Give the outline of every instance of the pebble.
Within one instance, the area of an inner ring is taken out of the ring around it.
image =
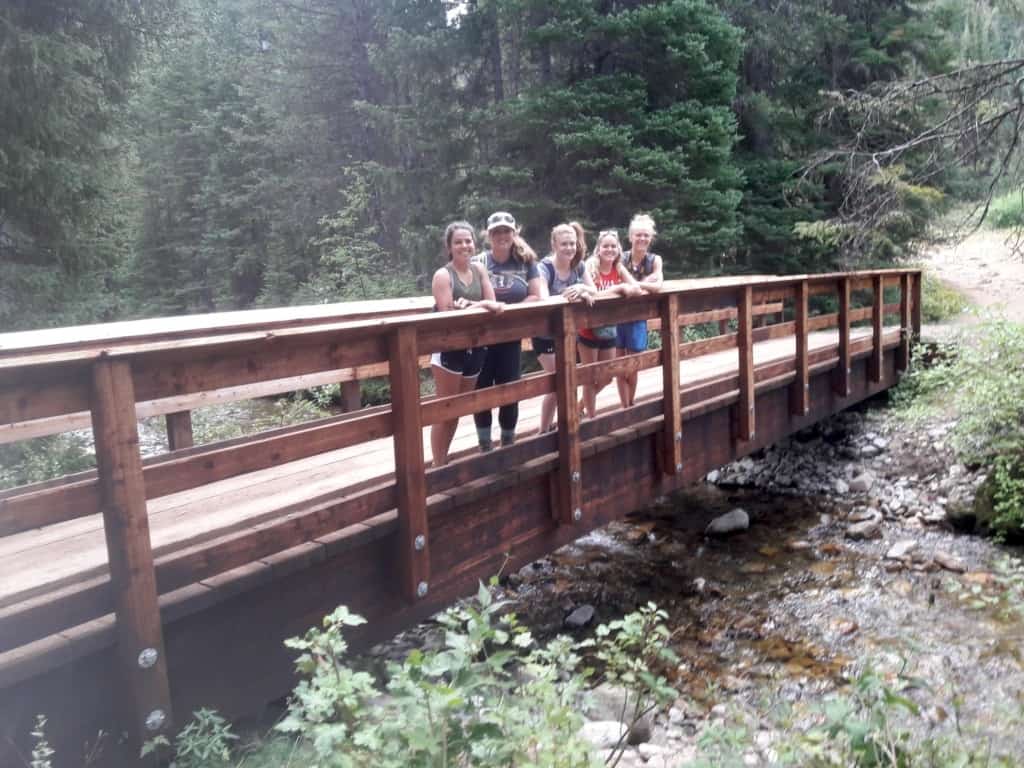
[[[876,519],[865,520],[865,521],[853,524],[847,527],[845,534],[849,539],[860,540],[871,539],[881,537],[882,534],[880,522]]]
[[[885,555],[886,559],[897,560],[902,560],[912,553],[917,547],[917,542],[914,540],[901,540],[891,546]]]

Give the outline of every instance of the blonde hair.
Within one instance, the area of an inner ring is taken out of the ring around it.
[[[617,254],[615,262],[617,264],[622,261],[623,251],[622,245],[617,230],[612,229],[599,232],[595,243],[595,247],[593,251],[592,256],[596,261],[599,257],[599,253],[601,241],[607,237],[614,238],[617,248]]]
[[[556,238],[562,234],[574,234],[576,238],[576,251],[570,262],[570,268],[575,270],[579,264],[586,256],[586,247],[585,234],[581,225],[577,221],[559,224],[552,229],[550,238],[552,249],[555,250]]]
[[[655,224],[654,220],[650,215],[644,214],[636,214],[633,217],[629,225],[628,232],[630,235],[637,229],[641,227],[649,230],[653,238],[656,233]]]

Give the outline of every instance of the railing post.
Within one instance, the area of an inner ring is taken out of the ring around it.
[[[912,275],[912,290],[911,321],[912,333],[911,346],[920,342],[922,322],[922,286],[923,272],[918,272]]]
[[[190,411],[186,410],[166,414],[165,419],[168,444],[168,450],[173,451],[193,447],[194,443],[193,428]]]
[[[417,331],[415,325],[407,324],[397,327],[389,340],[389,362],[391,393],[391,404],[394,433],[393,437],[399,530],[398,539],[398,559],[402,593],[410,603],[426,596],[429,586],[429,547],[426,510],[426,489],[419,376]]]
[[[361,387],[358,379],[341,382],[341,389],[342,401],[345,412],[351,412],[360,410],[362,406],[361,399]]]
[[[896,358],[896,367],[899,374],[907,371],[909,364],[910,334],[911,334],[910,283],[911,275],[903,272],[900,276],[900,340]]]
[[[838,310],[838,365],[834,372],[833,383],[833,389],[835,393],[844,398],[850,396],[850,381],[851,369],[850,346],[850,282],[848,277],[843,277],[838,282],[839,305]]]
[[[679,303],[677,294],[668,294],[660,297],[664,416],[664,424],[662,448],[662,471],[667,474],[677,474],[682,472],[682,425],[681,412],[679,355],[680,339],[679,314]]]
[[[554,337],[556,368],[556,390],[559,460],[552,497],[552,515],[557,522],[564,524],[582,520],[582,490],[581,457],[579,441],[579,414],[577,400],[576,351],[576,322],[571,306],[567,304],[561,307],[556,320]]]
[[[93,399],[91,413],[111,585],[116,616],[118,666],[123,679],[125,698],[125,714],[131,725],[130,734],[137,743],[168,729],[172,720],[170,692],[159,608],[136,418],[134,387],[130,363],[103,359],[95,364],[93,371]]]
[[[801,280],[794,288],[795,358],[796,377],[790,388],[790,414],[798,416],[802,416],[808,413],[810,409],[808,346],[808,284],[806,280]]]
[[[738,321],[737,336],[739,383],[739,396],[737,425],[738,429],[738,439],[746,442],[755,438],[755,403],[752,314],[752,286],[747,285],[739,289],[738,298]]]
[[[876,383],[882,381],[883,365],[883,335],[884,313],[884,277],[880,274],[876,274],[872,279],[873,296],[872,311],[872,352],[869,367],[869,377],[871,382]]]

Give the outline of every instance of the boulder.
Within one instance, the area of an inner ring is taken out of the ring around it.
[[[604,720],[585,722],[580,731],[580,736],[597,749],[609,749],[615,747],[626,733],[626,726],[617,720]]]
[[[853,524],[847,527],[845,534],[848,538],[856,540],[862,540],[878,538],[882,536],[881,524],[878,519],[870,519],[857,523]]]
[[[714,536],[718,536],[727,535],[739,531],[747,530],[749,527],[749,516],[747,512],[741,508],[735,508],[729,512],[716,518],[709,523],[705,530],[705,535]]]
[[[572,628],[580,628],[585,626],[590,623],[594,616],[595,610],[593,606],[585,604],[576,608],[564,620],[565,625]]]
[[[875,481],[874,476],[868,472],[862,472],[851,479],[848,484],[850,492],[857,493],[866,493],[871,489]]]

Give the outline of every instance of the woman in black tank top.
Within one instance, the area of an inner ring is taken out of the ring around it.
[[[481,307],[495,313],[501,313],[505,306],[495,300],[494,291],[486,270],[480,265],[472,263],[472,259],[477,250],[472,226],[465,222],[453,222],[445,230],[445,247],[448,257],[448,264],[439,268],[433,275],[432,288],[436,311],[447,311],[472,307]],[[484,351],[481,347],[467,350],[453,350],[435,353],[431,360],[436,393],[440,398],[473,390],[483,362]],[[458,418],[435,424],[431,427],[431,454],[434,467],[447,463],[448,451],[458,425]]]

